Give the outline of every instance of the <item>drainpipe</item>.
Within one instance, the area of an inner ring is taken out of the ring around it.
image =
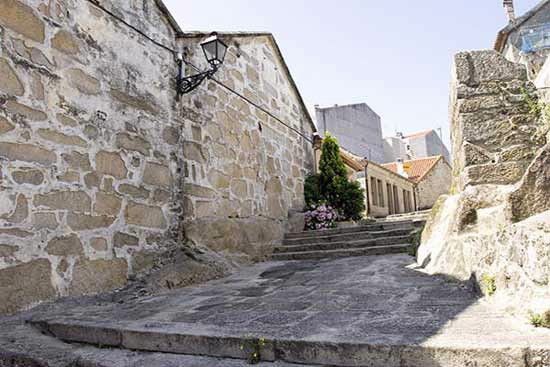
[[[413,188],[413,192],[414,210],[415,212],[418,211],[417,198],[417,191],[418,187],[417,184],[414,184]]]

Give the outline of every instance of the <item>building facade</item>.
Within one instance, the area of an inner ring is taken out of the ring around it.
[[[373,162],[366,162],[365,173],[364,177],[359,179],[360,183],[367,193],[366,197],[367,203],[367,215],[373,217],[385,217],[389,215],[407,213],[416,211],[415,193],[414,192],[415,186],[414,182],[379,165]]]
[[[384,155],[382,137],[381,118],[365,103],[356,104],[323,108],[316,107],[316,118],[318,130],[323,133],[328,132],[337,138],[341,146],[347,150],[358,156],[363,157],[375,162],[383,163]]]
[[[437,156],[405,161],[398,161],[382,165],[386,168],[409,179],[415,183],[415,193],[417,210],[425,210],[433,207],[439,196],[444,195],[449,193],[452,180],[452,169],[442,155]]]
[[[526,66],[530,79],[535,80],[545,64],[550,53],[550,0],[544,0],[532,9],[520,17],[516,18],[513,3],[509,1],[504,3],[508,16],[509,24],[498,33],[494,46],[494,49],[504,55],[505,58],[515,63],[520,63]]]
[[[282,239],[290,209],[303,209],[303,182],[315,164],[310,138],[316,130],[271,33],[219,34],[229,47],[225,61],[215,77],[225,85],[268,109],[301,133],[290,130],[214,81],[207,81],[192,93],[177,98],[175,86],[178,69],[174,51],[184,51],[186,59],[201,68],[208,67],[198,44],[205,34],[182,32],[160,0],[90,2],[83,0],[0,0],[0,181],[0,315],[55,297],[100,292],[124,286],[129,277],[151,269],[157,259],[175,248],[214,254],[217,259],[232,258],[249,261],[267,257],[273,245]]]
[[[442,155],[450,163],[450,154],[447,148],[435,130],[428,130],[408,135],[404,135],[399,133],[394,137],[388,137],[384,139],[384,146],[385,158],[384,163],[396,162],[399,159],[404,160],[408,160]]]

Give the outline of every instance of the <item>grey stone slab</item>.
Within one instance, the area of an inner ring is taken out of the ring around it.
[[[241,347],[261,336],[267,340],[262,357],[267,361],[279,360],[284,362],[341,366],[458,366],[471,365],[491,367],[529,366],[526,361],[550,352],[550,331],[531,328],[493,309],[465,284],[450,282],[444,278],[428,276],[406,267],[414,260],[404,254],[316,261],[260,263],[230,277],[160,295],[127,300],[121,303],[106,300],[54,306],[43,312],[33,312],[31,323],[63,340],[159,353],[173,353],[203,355],[212,357],[246,359],[248,355]]]

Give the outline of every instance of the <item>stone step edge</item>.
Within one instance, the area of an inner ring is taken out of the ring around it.
[[[317,236],[312,236],[293,238],[286,238],[282,241],[284,245],[291,245],[291,243],[300,241],[319,240],[331,240],[333,239],[338,240],[339,237],[354,235],[358,236],[369,235],[371,239],[374,238],[385,238],[383,237],[375,237],[378,236],[389,235],[400,232],[412,232],[415,228],[392,228],[392,229],[376,231],[364,231],[348,233],[328,234],[320,234]],[[391,237],[390,235],[386,237]]]
[[[261,360],[268,362],[283,361],[289,363],[323,365],[346,367],[362,365],[392,367],[425,365],[468,365],[472,363],[482,366],[507,367],[512,359],[529,366],[528,361],[535,358],[537,354],[550,352],[537,350],[532,353],[529,347],[495,347],[491,348],[446,346],[427,346],[423,344],[400,345],[306,340],[265,338],[265,344],[261,351]],[[194,355],[223,358],[248,359],[249,353],[243,345],[257,342],[261,335],[233,336],[211,334],[203,335],[168,332],[151,328],[114,328],[93,323],[47,320],[49,321],[31,321],[32,325],[66,342],[75,342],[104,347],[111,347],[139,351]]]
[[[97,347],[97,350],[89,350],[95,346],[84,344],[79,344],[80,347],[87,346],[86,352],[82,352],[77,349],[68,357],[71,361],[59,365],[66,367],[123,367],[135,366],[137,361],[140,366],[144,366],[143,360],[149,354],[155,357],[162,357],[162,360],[152,361],[148,361],[147,367],[166,367],[167,365],[188,366],[190,362],[195,366],[199,366],[210,367],[214,364],[221,367],[220,361],[224,366],[229,365],[236,367],[246,367],[251,366],[249,362],[242,359],[204,356],[146,351],[139,351],[113,348],[108,349]],[[0,345],[0,366],[6,366],[45,367],[49,366],[47,357],[45,358],[40,355],[41,351],[34,350],[26,352],[3,350]],[[270,362],[262,361],[255,365],[261,367],[320,367],[319,365],[287,363],[281,364],[280,361]],[[117,354],[113,356],[105,353],[111,353],[124,352],[131,353],[130,356]],[[120,364],[121,356],[124,360],[123,365]],[[170,358],[170,363],[166,364],[166,358]],[[142,353],[137,356],[133,354],[137,352]],[[59,350],[60,354],[64,352]],[[97,357],[94,353],[98,353]],[[128,360],[131,358],[135,360]]]
[[[400,241],[406,241],[410,239],[411,235],[406,235],[393,236],[351,241],[328,242],[316,243],[311,243],[292,245],[285,245],[274,247],[274,254],[279,254],[291,252],[296,252],[294,253],[309,251],[327,251],[330,249],[323,249],[319,247],[334,247],[334,250],[342,249],[340,250],[367,248],[374,247],[389,246],[404,243]],[[394,239],[397,243],[380,244],[379,242],[386,242]],[[303,250],[303,248],[311,248],[311,250]],[[318,250],[314,249],[319,246]]]
[[[411,220],[409,221],[399,221],[385,222],[375,223],[367,225],[354,227],[342,228],[334,228],[322,230],[315,230],[305,231],[290,233],[285,233],[285,238],[291,239],[296,238],[301,236],[306,237],[312,236],[320,234],[326,235],[335,234],[352,233],[364,231],[374,231],[379,228],[390,227],[393,229],[400,226],[409,226],[413,228],[417,227],[419,223],[424,223],[426,220]]]
[[[397,250],[401,249],[404,253],[411,245],[409,244],[396,244],[392,245],[375,246],[367,247],[346,249],[324,250],[313,251],[295,252],[291,252],[279,253],[273,254],[271,259],[274,261],[291,259],[293,257],[304,257],[318,255],[324,255],[327,257],[337,254],[352,256],[366,256],[370,255],[366,252],[376,252],[376,250]],[[394,252],[388,252],[389,254]],[[378,255],[379,253],[375,254]]]

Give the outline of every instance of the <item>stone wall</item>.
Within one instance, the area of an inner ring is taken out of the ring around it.
[[[537,125],[536,118],[529,114],[524,102],[522,90],[533,91],[534,87],[528,80],[526,70],[523,65],[511,63],[495,51],[476,51],[456,54],[451,86],[451,132],[453,144],[453,162],[454,176],[453,187],[460,192],[468,185],[483,184],[510,184],[519,181],[527,166],[534,156],[535,150],[531,141]]]
[[[304,206],[303,185],[305,176],[314,170],[314,157],[311,143],[299,135],[214,82],[210,80],[206,86],[187,98],[182,98],[182,109],[185,122],[184,144],[185,166],[185,228],[188,239],[218,251],[245,253],[253,259],[261,259],[270,254],[273,245],[281,241],[285,228],[289,210],[302,210]],[[230,47],[223,66],[216,76],[222,82],[267,109],[305,135],[309,139],[313,138],[314,126],[288,73],[273,37],[268,34],[242,34],[219,34]],[[203,33],[181,39],[190,61],[195,65],[206,68],[202,51],[196,45]]]
[[[152,268],[155,258],[176,246],[205,245],[216,251],[244,252],[254,259],[267,255],[271,245],[282,237],[289,208],[302,208],[304,176],[313,161],[309,143],[211,82],[177,102],[175,90],[177,67],[173,53],[165,50],[85,0],[0,0],[0,295],[0,315],[49,298],[102,291],[124,286],[129,276]],[[314,129],[270,36],[232,39],[227,62],[218,76],[252,99],[256,99],[309,135]],[[110,11],[155,40],[173,49],[178,48],[175,30],[153,0],[139,0],[128,2],[101,2]],[[204,66],[197,38],[185,38],[193,60]]]
[[[451,185],[452,173],[451,169],[447,162],[442,159],[440,159],[424,178],[417,184],[417,209],[422,210],[432,208],[439,196],[448,194]]]
[[[533,87],[527,80],[527,73],[523,65],[513,64],[494,51],[462,52],[455,57],[451,95],[451,116],[454,169],[454,188],[451,196],[442,196],[434,206],[423,234],[417,260],[428,272],[446,274],[462,280],[476,278],[482,290],[489,296],[484,279],[494,280],[496,292],[491,298],[497,305],[524,317],[529,311],[544,312],[550,303],[550,257],[548,232],[550,234],[550,187],[548,183],[550,160],[550,145],[540,146],[545,142],[537,142],[531,139],[539,121],[525,110],[523,90],[533,93]]]
[[[178,141],[182,125],[171,109],[175,97],[171,83],[176,69],[170,53],[152,47],[145,39],[85,1],[2,0],[0,4],[0,124],[1,190],[0,269],[0,288],[3,295],[0,305],[0,314],[54,295],[80,294],[115,288],[125,284],[128,275],[140,270],[134,260],[136,255],[150,250],[157,251],[171,232],[178,232],[178,189],[174,178],[182,155]],[[134,3],[118,4],[113,10],[152,36],[173,45],[174,33],[156,7],[145,8]]]

